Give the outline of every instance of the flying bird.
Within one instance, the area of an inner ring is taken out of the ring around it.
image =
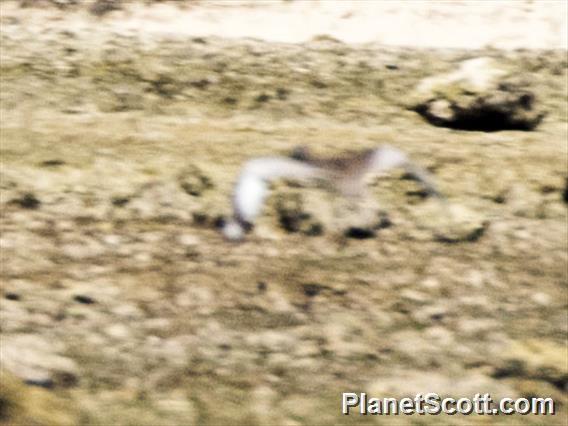
[[[283,178],[304,181],[321,181],[348,199],[358,199],[365,191],[365,178],[371,174],[380,174],[393,168],[402,168],[420,182],[429,194],[442,198],[427,171],[413,163],[405,153],[391,146],[385,145],[374,149],[369,149],[339,157],[321,158],[313,156],[306,147],[297,147],[289,157],[262,157],[251,159],[245,163],[235,185],[232,196],[233,216],[223,225],[222,232],[227,239],[235,241],[241,240],[253,228],[255,219],[260,213],[271,182]]]

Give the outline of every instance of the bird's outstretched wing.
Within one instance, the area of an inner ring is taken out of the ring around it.
[[[428,193],[442,199],[443,198],[429,172],[411,161],[409,157],[403,152],[398,149],[385,144],[373,151],[368,167],[368,173],[381,173],[394,168],[402,168],[422,184]]]
[[[271,181],[281,178],[289,178],[302,180],[323,177],[323,172],[319,167],[302,161],[284,157],[263,157],[249,160],[244,166],[233,190],[233,218],[226,223],[223,229],[223,233],[228,239],[235,240],[241,239],[246,231],[252,227],[255,219],[262,209],[263,203],[268,191],[268,186]]]
[[[363,175],[382,173],[394,168],[403,168],[420,182],[429,194],[434,195],[444,201],[428,172],[411,161],[405,153],[391,146],[385,145],[373,150],[365,151],[351,157],[326,159],[319,159],[311,156],[307,150],[295,151],[292,158],[282,157],[263,157],[250,160],[244,166],[233,190],[233,217],[223,226],[223,232],[226,238],[233,240],[241,240],[245,233],[252,228],[254,221],[260,212],[268,190],[268,186],[271,181],[281,178],[289,178],[301,180],[312,179],[330,180],[346,196],[359,194],[362,183]]]

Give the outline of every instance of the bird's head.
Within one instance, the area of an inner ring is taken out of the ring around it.
[[[222,233],[226,239],[235,242],[242,241],[247,233],[251,231],[253,225],[245,221],[233,218],[227,221],[226,221],[222,228]]]

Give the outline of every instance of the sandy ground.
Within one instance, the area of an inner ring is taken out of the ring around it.
[[[568,45],[568,2],[561,0],[418,1],[343,1],[337,0],[288,1],[272,0],[252,1],[232,0],[186,1],[181,8],[168,3],[145,7],[135,2],[127,2],[123,10],[110,13],[103,21],[95,24],[81,13],[61,17],[52,10],[21,16],[31,28],[42,28],[38,23],[45,19],[56,19],[61,27],[76,30],[94,25],[115,33],[133,32],[150,37],[156,34],[178,36],[218,36],[232,38],[250,37],[271,42],[302,43],[324,34],[347,43],[378,43],[390,46],[410,46],[416,48],[448,48],[471,49],[487,48],[508,49],[566,49]],[[3,14],[7,16],[15,5],[3,5]]]
[[[370,7],[391,13],[384,25],[412,17],[413,28],[444,27],[445,36],[417,38],[396,30],[390,38],[354,3],[331,10],[330,2],[234,3],[198,2],[175,14],[185,32],[172,32],[171,7],[130,8],[97,18],[82,11],[68,12],[47,8],[20,8],[2,1],[0,80],[1,297],[0,310],[2,370],[0,393],[0,423],[13,424],[183,425],[254,424],[383,424],[392,419],[340,415],[340,393],[365,391],[372,395],[400,397],[428,391],[456,397],[488,392],[494,397],[551,396],[557,403],[557,416],[444,416],[395,418],[401,424],[565,424],[567,398],[567,205],[564,199],[568,164],[567,89],[568,66],[564,40],[557,31],[566,21],[539,2],[483,3],[496,12],[486,19],[477,3],[428,4],[438,26],[422,19],[424,4],[372,3]],[[241,245],[223,240],[214,222],[229,211],[230,189],[244,160],[259,155],[285,154],[301,142],[322,155],[369,148],[389,141],[432,172],[451,204],[471,214],[482,227],[475,237],[449,241],[437,238],[437,228],[428,221],[433,201],[418,195],[416,183],[396,171],[368,188],[392,223],[367,239],[346,238],[330,226],[319,235],[284,230],[279,202],[301,199],[316,220],[338,201],[320,189],[277,183],[253,235]],[[462,60],[486,55],[517,70],[520,78],[528,81],[547,117],[534,131],[460,131],[432,126],[404,105],[405,96],[426,77],[454,69]],[[226,22],[253,22],[268,15],[285,19],[330,15],[335,18],[284,33],[271,25],[262,38],[273,40],[294,34],[301,45],[237,38],[255,35],[256,26]],[[487,30],[481,40],[452,34],[458,9]],[[468,49],[419,49],[404,47],[406,41],[440,47],[446,39]],[[507,47],[553,47],[557,50],[471,50],[489,43]],[[317,35],[323,32],[336,38],[358,35],[366,45],[350,45]],[[371,27],[368,31],[349,31],[352,19]],[[526,33],[526,21],[542,30]],[[203,37],[216,31],[229,37]],[[186,24],[198,17],[201,27]]]

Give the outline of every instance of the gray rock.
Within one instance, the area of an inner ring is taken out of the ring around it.
[[[39,208],[41,204],[40,200],[32,193],[29,192],[24,194],[20,197],[12,201],[13,204],[16,204],[22,208],[34,210]]]
[[[536,98],[526,80],[520,78],[505,66],[488,57],[481,57],[462,62],[456,71],[428,78],[422,81],[411,98],[411,107],[434,125],[467,130],[478,130],[491,131],[509,129],[532,130],[540,123],[545,114],[536,103]]]
[[[512,342],[503,352],[500,359],[495,360],[496,365],[492,375],[497,378],[508,377],[520,377],[537,380],[542,380],[550,383],[559,388],[563,389],[568,381],[568,368],[566,364],[567,352],[565,345],[548,340],[544,340],[530,339],[532,340],[516,341]]]
[[[178,182],[182,189],[188,194],[192,196],[201,196],[206,190],[211,189],[213,185],[210,178],[204,174],[204,173],[197,165],[191,164],[183,169],[178,175]]]
[[[26,334],[3,336],[1,350],[3,367],[29,384],[45,387],[62,386],[69,386],[75,384],[78,380],[78,370],[74,361],[61,355],[61,348],[54,342],[38,335]]]
[[[435,232],[436,239],[442,242],[450,243],[467,242],[474,242],[478,240],[482,237],[489,225],[489,220],[482,214],[478,212],[461,205],[454,205],[449,208],[450,220],[442,226],[439,227]]]

